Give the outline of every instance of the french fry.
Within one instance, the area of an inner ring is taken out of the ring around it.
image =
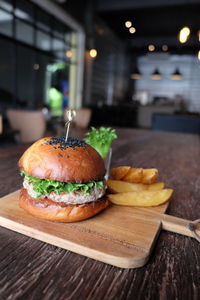
[[[118,205],[133,206],[139,206],[144,207],[153,206],[157,206],[166,202],[171,197],[173,190],[171,189],[162,189],[164,190],[155,191],[151,191],[145,190],[147,191],[130,192],[114,194],[111,194],[107,195],[109,200],[113,203]]]
[[[113,168],[110,170],[110,174],[112,178],[116,180],[120,180],[122,178],[128,173],[131,168],[130,166],[121,166],[119,167]]]
[[[163,182],[153,182],[155,183],[148,184],[144,184],[145,187],[147,187],[147,190],[151,190],[152,191],[156,190],[160,190],[164,189],[165,185],[165,183]]]
[[[125,181],[133,183],[141,183],[143,176],[143,169],[141,168],[131,168],[128,172],[123,178],[122,176],[122,180]]]
[[[164,182],[160,182],[149,184],[131,183],[123,181],[115,180],[110,180],[110,179],[106,181],[106,183],[107,187],[110,192],[115,193],[132,192],[132,191],[134,192],[146,190],[162,190],[164,187]]]
[[[149,184],[154,183],[157,181],[158,175],[158,170],[156,169],[143,169],[143,174],[142,178],[141,183],[145,184]]]

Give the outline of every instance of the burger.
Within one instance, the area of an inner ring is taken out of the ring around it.
[[[29,147],[22,156],[19,161],[19,167],[24,178],[23,187],[20,192],[19,203],[20,207],[29,213],[37,217],[60,222],[70,222],[79,221],[94,216],[108,206],[108,201],[105,196],[105,187],[104,182],[105,168],[103,159],[95,149],[83,141],[69,136],[66,143],[64,137],[47,137],[39,140]]]

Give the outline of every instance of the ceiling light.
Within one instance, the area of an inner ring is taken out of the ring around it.
[[[155,46],[153,45],[149,45],[148,48],[148,50],[152,52],[153,51],[155,50]]]
[[[167,50],[168,52],[168,46],[167,45],[163,45],[162,48],[162,50],[166,52]]]
[[[200,60],[200,49],[198,52],[198,60]]]
[[[180,30],[179,35],[179,39],[180,43],[184,43],[187,42],[188,39],[190,35],[190,28],[188,27],[184,27]]]
[[[136,66],[134,70],[131,74],[131,79],[138,79],[142,78],[142,75],[137,67]]]
[[[136,28],[134,27],[130,27],[129,30],[130,33],[132,34],[136,32]]]
[[[130,21],[126,21],[125,24],[126,27],[129,28],[132,26],[132,22]]]
[[[95,49],[91,49],[89,52],[90,56],[93,58],[95,58],[97,55],[97,50]]]
[[[178,68],[176,68],[176,69],[172,75],[171,74],[171,79],[176,80],[182,80],[183,78],[183,76],[180,72]]]
[[[162,79],[162,75],[161,74],[158,70],[159,69],[155,69],[153,73],[151,75],[151,79],[155,80],[159,80]]]

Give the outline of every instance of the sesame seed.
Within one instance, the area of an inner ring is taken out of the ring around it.
[[[44,143],[50,145],[55,149],[56,149],[55,144],[59,149],[64,150],[68,148],[71,148],[75,150],[75,147],[85,147],[86,145],[87,144],[83,141],[76,138],[70,137],[69,136],[66,143],[65,141],[65,137],[51,137],[50,140],[48,140]]]

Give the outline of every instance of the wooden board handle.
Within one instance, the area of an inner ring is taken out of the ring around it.
[[[165,214],[161,214],[162,229],[187,236],[193,237],[197,239],[200,243],[200,219],[193,221],[191,221],[183,219]]]

